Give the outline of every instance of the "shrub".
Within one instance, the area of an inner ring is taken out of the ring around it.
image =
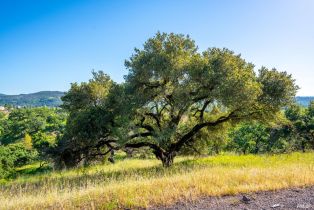
[[[0,146],[0,179],[6,178],[13,174],[14,172],[14,163],[15,159],[14,156],[11,155],[11,151],[8,147]]]
[[[15,167],[23,166],[24,165],[36,159],[37,155],[36,151],[32,150],[27,150],[23,144],[19,143],[15,144],[11,144],[6,146],[0,146],[0,179],[3,179],[8,178],[14,175],[15,173]]]

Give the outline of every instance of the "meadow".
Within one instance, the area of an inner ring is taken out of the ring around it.
[[[97,165],[69,170],[59,171],[33,172],[39,165],[29,165],[20,169],[20,175],[15,179],[0,183],[0,209],[41,209],[45,208],[54,209],[73,209],[77,208],[94,209],[145,208],[156,206],[170,205],[178,201],[193,201],[202,196],[218,196],[252,192],[314,185],[314,153],[290,153],[292,154],[269,155],[223,155],[203,157],[180,157],[176,159],[174,165],[169,168],[162,167],[159,161],[154,159],[122,159],[113,164]]]

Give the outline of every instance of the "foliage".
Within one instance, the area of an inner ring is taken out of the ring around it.
[[[228,133],[231,127],[230,123],[225,123],[212,127],[208,127],[201,130],[194,137],[193,144],[188,144],[184,145],[179,154],[184,155],[205,155],[209,154],[213,155],[217,155],[226,150],[228,145],[229,141]]]
[[[33,135],[33,147],[38,153],[38,159],[42,161],[46,161],[49,160],[50,156],[50,153],[53,149],[55,147],[58,136],[55,133],[39,132]]]
[[[4,132],[5,128],[4,124],[6,119],[6,117],[4,113],[0,112],[0,136],[2,136]]]
[[[14,167],[17,167],[22,166],[31,162],[36,159],[37,155],[37,152],[34,150],[29,150],[24,144],[20,143],[15,143],[17,144],[11,144],[5,147],[8,148],[10,151],[10,155],[13,157],[14,161]]]
[[[30,135],[26,133],[24,137],[24,142],[25,148],[31,150],[33,147],[32,139]]]
[[[297,141],[298,145],[298,149],[302,149],[300,150],[304,151],[307,149],[314,149],[314,101],[311,101],[308,107],[309,108],[304,108],[297,105],[293,105],[286,110],[286,117],[292,122],[293,126],[293,131],[292,135],[299,141]]]
[[[1,178],[8,177],[13,174],[15,167],[19,167],[38,159],[45,160],[48,158],[47,153],[54,145],[56,137],[62,133],[66,118],[66,115],[63,110],[44,107],[38,108],[20,108],[18,109],[14,108],[10,109],[10,113],[0,116],[0,140],[2,155],[1,160],[4,164],[0,167],[6,172],[2,172]]]
[[[11,154],[11,152],[9,148],[2,146],[0,146],[0,179],[6,178],[8,177],[14,173],[14,163],[15,159],[14,158]]]
[[[270,137],[266,127],[266,126],[263,125],[258,123],[256,124],[245,124],[240,127],[240,128],[235,130],[230,133],[230,138],[232,139],[230,143],[230,147],[243,154],[253,153],[255,154],[262,153],[266,152],[269,137]]]
[[[244,124],[233,130],[230,134],[231,139],[228,145],[228,150],[235,150],[241,153],[258,153],[264,153],[268,152],[275,153],[279,153],[295,151],[303,151],[314,149],[314,131],[313,102],[310,102],[308,108],[295,104],[294,104],[289,107],[283,112],[284,114],[277,115],[276,123],[265,125],[267,124],[262,125],[257,123],[253,124]],[[255,148],[260,143],[259,149]]]
[[[61,166],[64,164],[66,166],[75,166],[84,160],[85,164],[109,153],[113,151],[115,140],[113,136],[113,131],[116,129],[119,119],[117,119],[121,108],[123,107],[118,97],[123,97],[123,92],[121,92],[121,87],[116,84],[106,75],[102,72],[93,72],[93,78],[88,83],[84,82],[80,84],[74,83],[71,88],[62,99],[64,103],[63,103],[62,107],[70,114],[66,126],[66,130],[63,137],[58,142],[56,149],[52,151],[53,155],[56,159],[56,163]]]
[[[31,151],[25,148],[24,144],[18,143],[20,144],[11,144],[7,146],[0,146],[0,179],[5,178],[7,178],[15,174],[15,167],[21,166],[29,163],[35,159],[36,157],[36,153],[35,151]]]
[[[65,123],[66,115],[62,110],[44,107],[39,107],[37,108],[25,108],[13,109],[9,114],[7,118],[3,123],[4,131],[0,137],[0,143],[5,144],[14,143],[19,141],[24,138],[25,135],[28,134],[32,137],[34,135],[38,132],[61,133],[63,129]]]

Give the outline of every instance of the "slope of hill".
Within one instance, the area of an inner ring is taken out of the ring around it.
[[[62,104],[61,98],[64,94],[64,92],[56,91],[40,91],[40,92],[28,94],[13,95],[9,95],[1,94],[0,92],[0,106],[6,105],[21,106],[29,106],[34,107],[43,106],[56,107]],[[303,106],[308,106],[311,100],[314,100],[314,96],[297,96],[296,99],[297,103]]]
[[[314,101],[314,96],[297,96],[296,99],[297,103],[303,106],[307,106],[306,107],[309,105],[310,101]]]
[[[54,107],[58,106],[62,104],[61,98],[64,94],[64,92],[56,91],[42,91],[40,92],[28,94],[12,95],[8,95],[0,94],[0,106],[6,105],[21,106],[28,106],[32,107],[45,106]]]

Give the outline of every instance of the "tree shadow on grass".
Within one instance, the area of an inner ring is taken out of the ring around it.
[[[53,191],[68,191],[78,189],[82,189],[93,186],[103,186],[110,185],[111,182],[133,180],[131,181],[141,180],[147,178],[156,178],[190,172],[198,168],[204,167],[204,164],[197,163],[195,160],[183,160],[175,163],[169,168],[165,168],[160,164],[153,166],[142,168],[131,168],[111,171],[109,170],[101,169],[92,174],[88,174],[88,169],[84,170],[84,168],[75,175],[66,176],[61,173],[56,177],[50,177],[46,170],[42,172],[45,174],[40,174],[34,179],[26,180],[21,183],[8,183],[4,185],[0,186],[0,190],[2,195],[11,194],[22,194],[39,192],[42,193]],[[29,174],[33,174],[35,172],[30,170]]]
[[[54,169],[49,165],[45,165],[41,167],[38,167],[27,168],[20,170],[16,171],[16,175],[21,176],[21,175],[30,176],[38,175],[42,174],[46,174],[52,171]]]

